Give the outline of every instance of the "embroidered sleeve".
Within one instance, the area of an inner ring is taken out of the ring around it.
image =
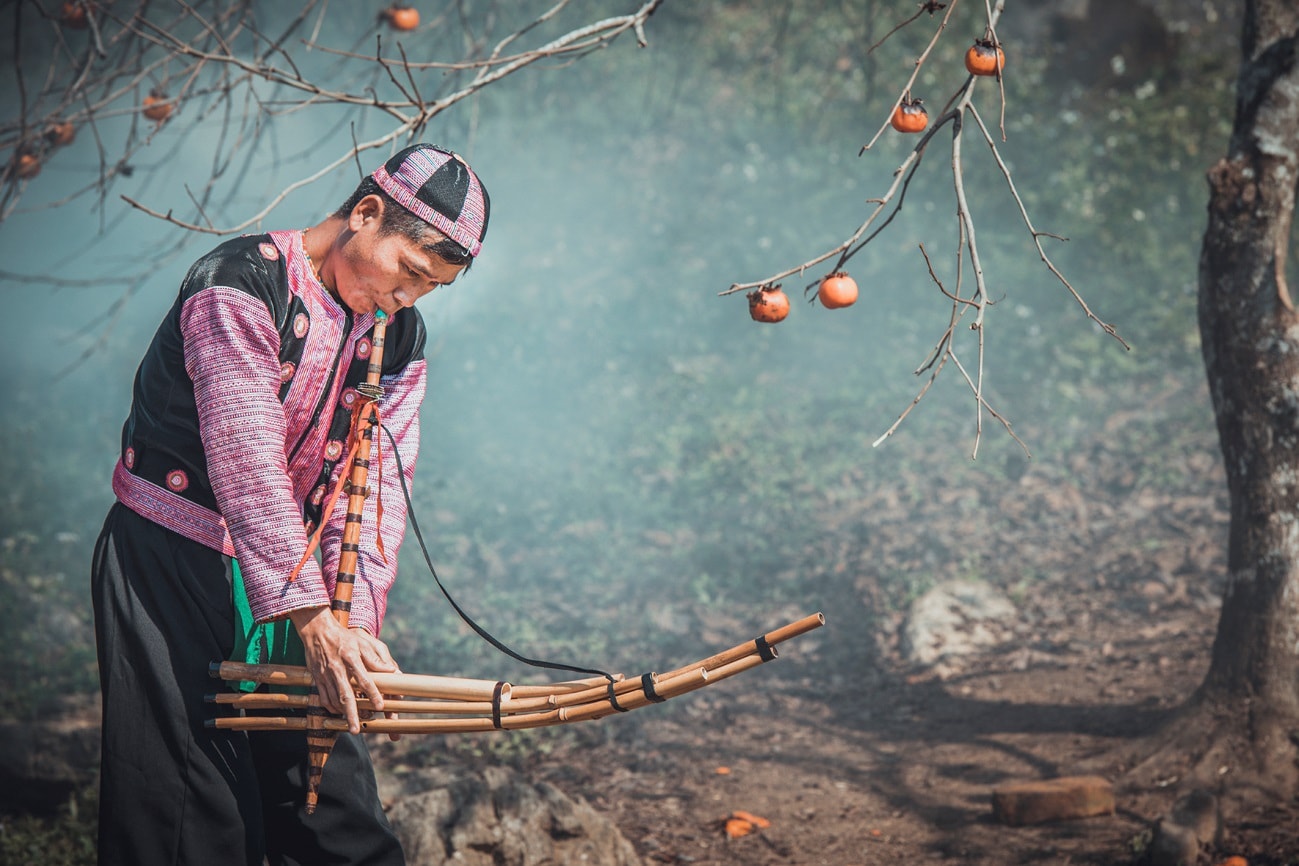
[[[388,592],[395,579],[398,553],[404,536],[407,510],[393,449],[395,439],[408,489],[412,483],[419,447],[419,412],[426,388],[426,361],[420,360],[409,364],[400,372],[380,379],[386,393],[380,404],[381,423],[392,435],[392,439],[382,430],[376,431],[369,477],[370,486],[380,494],[366,498],[362,520],[361,541],[349,625],[362,628],[378,636],[386,610]],[[321,548],[325,575],[336,575],[339,563],[341,541],[347,508],[346,497],[340,497],[322,532]],[[379,532],[383,541],[384,555],[380,555],[374,536],[380,499],[383,511]],[[381,465],[382,479],[375,479]],[[374,460],[375,449],[380,460]]]
[[[253,615],[259,622],[277,618],[295,609],[329,604],[329,596],[316,561],[309,559],[295,582],[285,581],[307,546],[300,508],[296,505],[286,463],[286,420],[277,395],[280,385],[279,336],[266,303],[248,291],[219,285],[200,289],[185,300],[180,319],[186,370],[193,381],[202,442],[215,498],[228,528],[242,570]]]

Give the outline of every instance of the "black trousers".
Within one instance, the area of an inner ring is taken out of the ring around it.
[[[120,503],[111,508],[94,553],[92,585],[103,708],[103,728],[99,824],[99,863],[126,866],[160,866],[164,864],[301,864],[368,864],[398,866],[406,861],[379,803],[373,767],[363,738],[340,733],[325,767],[316,813],[305,815],[307,764],[305,735],[299,732],[234,732],[205,728],[205,720],[231,711],[204,701],[204,695],[226,688],[207,674],[210,662],[227,658],[233,647],[234,619],[229,558],[136,515]]]

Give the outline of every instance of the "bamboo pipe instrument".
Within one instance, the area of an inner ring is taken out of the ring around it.
[[[341,543],[341,552],[331,608],[335,616],[344,627],[348,627],[360,545],[362,516],[365,501],[369,494],[368,483],[369,461],[377,419],[375,405],[384,392],[380,383],[388,317],[382,309],[376,311],[372,337],[372,342],[365,382],[357,387],[363,401],[356,411],[353,435],[358,437],[357,450],[350,467],[346,520]]]
[[[466,733],[539,727],[593,720],[668,700],[747,671],[777,657],[774,646],[824,625],[824,615],[816,613],[695,663],[664,674],[650,674],[618,680],[589,679],[555,684],[548,695],[544,684],[515,687],[515,692],[524,691],[529,697],[517,699],[512,697],[486,702],[469,698],[463,701],[410,702],[415,708],[401,712],[456,715],[462,718],[422,719],[371,719],[362,721],[362,731],[380,733]],[[311,681],[305,669],[285,666],[249,665],[228,662],[212,666],[212,675],[227,679],[250,679],[249,673],[263,677],[257,681],[282,685]],[[208,727],[241,730],[294,730],[307,728],[308,719],[297,717],[247,716],[209,719]],[[382,676],[390,688],[420,688],[420,681],[451,681],[473,684],[459,692],[468,696],[480,692],[490,681],[401,674],[374,674],[377,683]],[[264,705],[224,697],[217,702],[237,707],[271,709],[294,704],[269,695]],[[324,715],[321,727],[328,733],[347,728],[344,720]],[[589,681],[604,684],[575,691],[571,689],[586,685]],[[449,711],[442,708],[448,702],[454,705]],[[379,688],[388,694],[383,682]]]
[[[379,423],[375,405],[384,392],[380,383],[388,318],[383,309],[375,311],[370,353],[365,382],[357,387],[363,400],[354,412],[352,436],[357,437],[356,452],[350,466],[343,471],[351,471],[347,489],[348,501],[339,562],[331,607],[332,613],[343,627],[348,627],[360,545],[362,516],[368,492],[369,459],[375,430]],[[308,788],[306,798],[306,813],[313,814],[317,808],[319,787],[325,765],[338,734],[323,724],[326,714],[313,687],[312,697],[314,701],[308,708],[307,744],[308,748]]]
[[[553,697],[558,706],[574,705],[607,696],[611,683],[601,676],[549,685],[513,685],[489,680],[418,674],[393,674],[376,672],[371,675],[383,694],[456,700],[489,701],[497,698],[496,688],[503,689],[499,699],[503,705],[516,698]],[[750,655],[755,655],[764,660],[777,657],[775,646],[824,625],[824,614],[816,613],[696,662],[668,672],[654,675],[655,682],[673,678],[701,668],[711,670]],[[310,673],[302,666],[258,664],[224,661],[210,665],[210,674],[215,678],[231,681],[250,681],[267,685],[307,687],[313,683]],[[640,689],[642,678],[627,678],[617,674],[612,685],[616,696]]]

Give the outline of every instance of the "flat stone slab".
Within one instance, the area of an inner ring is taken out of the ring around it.
[[[1096,776],[1076,776],[1051,779],[1010,783],[993,788],[992,805],[994,816],[1000,823],[1011,826],[1018,826],[1084,818],[1113,814],[1115,810],[1113,787],[1107,780]]]

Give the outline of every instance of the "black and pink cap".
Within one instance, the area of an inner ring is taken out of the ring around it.
[[[371,175],[379,187],[404,207],[462,246],[474,257],[479,254],[487,228],[490,206],[489,196],[475,173],[459,155],[431,144],[418,144],[399,151]]]

